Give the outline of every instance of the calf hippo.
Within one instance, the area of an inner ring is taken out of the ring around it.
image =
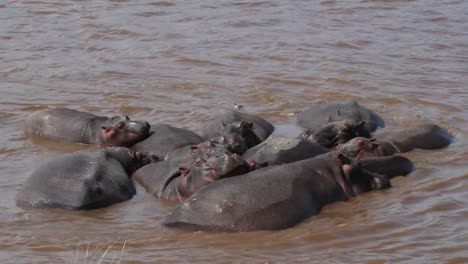
[[[150,193],[156,197],[169,200],[183,201],[199,189],[204,186],[210,183],[221,179],[246,173],[250,170],[250,165],[238,156],[240,155],[230,153],[224,146],[207,142],[198,146],[186,147],[176,150],[168,156],[166,160],[143,167],[134,173],[132,177]]]
[[[220,135],[225,126],[234,123],[243,122],[252,124],[252,128],[254,133],[260,142],[264,141],[273,131],[274,129],[273,125],[264,119],[258,116],[237,111],[230,110],[217,117],[212,121],[206,125],[202,132],[202,137],[207,140],[214,138]]]
[[[336,152],[330,152],[313,158],[282,165],[267,167],[242,175],[221,180],[208,185],[201,189],[184,202],[177,205],[170,215],[164,220],[163,224],[168,227],[175,227],[193,230],[232,231],[273,230],[288,228],[319,212],[324,205],[339,201],[344,201],[360,193],[375,190],[390,188],[390,183],[386,175],[371,173],[360,166],[361,160],[348,158]],[[386,167],[386,163],[379,163],[382,168]],[[376,160],[383,158],[368,158]]]
[[[55,140],[61,140],[75,143],[94,144],[102,146],[115,146],[128,147],[146,138],[149,132],[150,126],[147,122],[130,120],[128,116],[115,116],[110,118],[106,117],[64,108],[52,108],[38,111],[29,115],[25,122],[25,133],[27,137],[33,135]]]
[[[423,149],[428,150],[439,149],[448,146],[454,137],[446,130],[435,124],[425,123],[401,128],[386,129],[380,130],[373,134],[373,137],[382,142],[387,142],[391,144],[401,153],[409,152],[414,149]]]
[[[115,147],[103,149],[89,149],[65,155],[57,159],[47,162],[32,173],[17,195],[16,200],[18,206],[43,207],[55,207],[70,210],[92,209],[104,207],[128,200],[135,194],[135,188],[129,176],[137,169],[153,161],[156,157],[147,153],[131,152],[126,148]]]
[[[164,124],[157,124],[151,126],[150,132],[150,136],[144,140],[132,146],[132,150],[139,151],[151,152],[162,158],[174,150],[185,146],[198,144],[204,141],[200,136],[190,130],[179,128]]]
[[[242,158],[247,161],[253,161],[256,167],[257,168],[275,165],[279,165],[285,163],[289,163],[314,157],[321,154],[328,152],[329,150],[315,143],[302,139],[297,139],[289,138],[277,135],[271,135],[268,139],[256,146],[248,150],[242,154]]]
[[[331,103],[313,106],[308,108],[297,115],[297,121],[299,126],[307,129],[303,136],[304,138],[312,140],[326,147],[332,147],[340,143],[344,143],[353,138],[358,136],[365,137],[370,137],[370,133],[376,130],[376,128],[385,126],[383,119],[375,112],[360,105],[355,101],[349,101],[344,103]]]

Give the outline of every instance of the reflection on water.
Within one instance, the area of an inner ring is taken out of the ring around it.
[[[397,1],[383,0],[341,1],[197,1],[57,0],[8,0],[0,4],[0,129],[3,139],[0,148],[0,210],[0,263],[45,263],[82,262],[88,251],[88,262],[96,263],[109,247],[104,260],[113,264],[122,256],[122,263],[175,262],[260,262],[264,263],[305,262],[372,263],[399,262],[432,263],[468,263],[468,214],[467,155],[468,71],[467,2],[456,0]],[[154,123],[162,122],[199,131],[209,119],[235,104],[243,104],[246,112],[257,113],[275,123],[286,124],[304,107],[310,104],[351,98],[378,112],[389,126],[404,126],[419,120],[432,121],[446,128],[457,137],[449,148],[436,151],[415,151],[406,155],[416,163],[417,170],[408,177],[393,179],[393,188],[382,192],[365,194],[350,201],[325,207],[321,214],[287,230],[231,234],[195,233],[164,229],[159,224],[174,205],[147,196],[143,189],[130,201],[107,208],[85,212],[66,212],[59,210],[37,210],[17,208],[14,199],[17,191],[33,169],[48,159],[85,147],[24,139],[22,122],[29,113],[49,106],[67,107],[102,115],[125,114]]]

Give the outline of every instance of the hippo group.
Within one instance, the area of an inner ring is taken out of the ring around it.
[[[88,144],[91,148],[68,154],[47,162],[33,172],[16,195],[17,206],[41,208],[60,208],[68,210],[84,210],[100,208],[130,200],[136,192],[135,181],[156,199],[165,199],[176,203],[175,207],[162,223],[165,227],[193,230],[233,232],[263,230],[275,230],[289,228],[318,213],[327,204],[350,199],[362,193],[390,188],[392,177],[409,175],[413,170],[415,165],[401,154],[417,149],[437,149],[447,147],[454,138],[447,130],[435,124],[425,123],[403,128],[386,128],[384,120],[375,112],[354,101],[346,101],[312,105],[296,115],[294,127],[301,132],[293,136],[276,133],[274,125],[260,116],[235,110],[227,110],[206,124],[200,135],[190,130],[160,123],[150,125],[147,121],[133,120],[126,116],[105,117],[66,108],[50,108],[32,113],[25,121],[25,136],[73,143]]]

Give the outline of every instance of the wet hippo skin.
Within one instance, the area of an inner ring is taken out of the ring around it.
[[[384,189],[391,186],[386,175],[380,175],[361,169],[360,160],[356,159],[350,159],[343,155],[336,152],[331,152],[316,157],[288,164],[268,167],[242,175],[221,180],[206,186],[198,191],[184,202],[177,205],[163,223],[166,227],[181,228],[191,230],[232,231],[274,230],[288,228],[319,212],[324,205],[339,201],[344,201],[360,193],[372,190]]]
[[[309,107],[297,115],[297,124],[307,130],[302,136],[303,138],[315,141],[321,145],[327,147],[332,147],[338,144],[346,142],[355,137],[370,137],[371,133],[379,127],[385,127],[384,120],[375,112],[360,105],[355,101],[347,101],[343,103],[331,103],[316,105]]]
[[[136,181],[155,197],[168,200],[182,201],[204,186],[221,179],[246,173],[250,171],[251,166],[238,155],[230,152],[222,145],[206,142],[197,146],[185,147],[177,150],[170,154],[166,160],[157,163],[153,163],[143,167],[136,171],[131,177]]]
[[[210,122],[206,125],[202,131],[202,137],[207,140],[209,140],[220,135],[220,130],[221,132],[223,128],[223,124],[227,125],[238,122],[244,122],[252,124],[253,131],[257,137],[261,142],[265,140],[269,135],[271,135],[274,129],[273,125],[266,120],[258,116],[237,111],[229,110],[224,113],[214,118],[214,120]]]
[[[289,163],[305,159],[311,158],[329,151],[329,150],[315,143],[302,139],[289,138],[277,135],[271,135],[268,139],[256,146],[248,150],[242,154],[242,158],[247,161],[254,161],[256,168],[274,165],[279,165],[285,163]]]
[[[384,141],[389,142],[395,146],[401,154],[415,149],[421,149],[430,150],[439,149],[448,146],[454,137],[445,129],[435,124],[429,123],[424,123],[422,124],[412,125],[399,128],[398,127],[392,128],[386,128],[381,130],[377,130],[372,136],[380,141]]]
[[[193,132],[187,129],[179,128],[175,127],[165,124],[151,124],[150,134],[148,138],[132,146],[132,150],[138,151],[151,152],[162,158],[174,150],[185,146],[198,144],[204,141],[200,136]]]
[[[36,136],[50,139],[70,142],[75,143],[94,144],[102,146],[116,146],[129,147],[147,137],[149,132],[150,126],[146,121],[137,121],[131,120],[126,116],[115,116],[110,118],[65,108],[52,108],[38,111],[29,115],[25,122],[25,136]]]
[[[53,207],[71,210],[91,209],[104,207],[128,200],[135,194],[135,188],[129,176],[138,168],[155,160],[156,156],[147,153],[131,152],[126,148],[114,147],[101,149],[91,149],[75,152],[47,162],[34,171],[22,187],[16,197],[16,201],[19,206],[43,208],[48,207]]]

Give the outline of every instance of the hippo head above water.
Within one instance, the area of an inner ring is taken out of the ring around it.
[[[348,197],[352,197],[357,194],[367,192],[373,190],[378,190],[387,189],[391,187],[390,181],[387,176],[383,175],[367,170],[361,166],[361,159],[352,159],[338,152],[337,157],[342,163],[342,168],[344,176],[344,180],[348,182],[348,186],[350,186],[351,190],[347,189],[338,179],[337,181],[342,187],[345,193]]]
[[[250,165],[237,154],[215,152],[210,152],[205,155],[204,158],[198,158],[194,165],[189,168],[179,167],[180,177],[177,183],[177,188],[181,201],[187,198],[202,187],[212,182],[226,178],[246,173],[250,171]]]
[[[127,116],[114,116],[104,121],[100,124],[100,128],[99,145],[106,146],[116,146],[129,147],[138,142],[148,137],[149,133],[150,126],[148,122],[144,121],[136,121],[132,120]]]
[[[347,120],[332,122],[319,129],[315,132],[309,131],[311,130],[306,130],[302,133],[301,137],[307,140],[315,142],[325,147],[330,148],[335,146],[339,144],[345,143],[351,139],[359,136],[366,137],[370,137],[370,135],[364,128],[366,121],[355,122]]]
[[[221,144],[226,145],[229,150],[234,153],[241,154],[250,148],[260,143],[260,139],[256,135],[253,130],[253,123],[241,121],[242,122],[235,122],[231,124],[227,125],[221,122],[219,134],[220,135],[213,138],[212,137],[212,141]]]
[[[380,141],[374,138],[369,138],[357,137],[350,140],[344,144],[338,146],[337,149],[339,152],[349,157],[357,158],[376,157],[380,157],[392,155],[398,153],[398,149],[390,143],[384,141]]]

